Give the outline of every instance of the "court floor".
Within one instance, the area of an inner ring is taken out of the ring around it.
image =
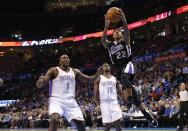
[[[176,131],[176,128],[123,128],[123,131]],[[0,128],[0,131],[48,131],[48,129],[44,128],[35,128],[21,129],[6,129]],[[103,128],[98,129],[92,128],[94,129],[87,129],[87,131],[103,131]],[[58,129],[58,131],[75,131],[77,130],[65,129]],[[183,130],[186,131],[188,131],[188,129]],[[115,129],[110,129],[113,130]]]

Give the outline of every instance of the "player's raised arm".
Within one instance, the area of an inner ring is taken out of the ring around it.
[[[56,68],[52,67],[54,68],[50,68],[47,72],[45,76],[40,76],[36,83],[36,85],[39,89],[40,88],[49,83],[49,80],[51,80],[56,77],[57,73],[56,72]]]
[[[77,78],[83,81],[85,81],[91,83],[95,81],[93,80],[96,80],[99,75],[100,75],[102,71],[101,67],[99,67],[96,74],[95,74],[91,76],[86,75],[81,72],[77,69],[73,69],[73,70],[75,73]]]
[[[107,48],[108,48],[108,43],[109,43],[111,42],[107,40],[107,33],[110,23],[110,21],[106,18],[106,14],[105,17],[105,25],[103,34],[101,38],[101,42],[104,47]]]
[[[130,31],[129,31],[126,18],[122,10],[119,10],[118,15],[119,13],[120,18],[123,23],[124,34],[124,38],[126,42],[127,45],[130,45]]]
[[[95,80],[94,85],[94,100],[97,106],[101,105],[100,104],[99,95],[99,89],[100,77],[99,77]]]

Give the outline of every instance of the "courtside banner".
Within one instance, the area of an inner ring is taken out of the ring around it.
[[[186,56],[186,52],[181,52],[174,54],[170,55],[162,56],[155,58],[155,62],[159,62],[166,61],[178,58],[184,58]]]

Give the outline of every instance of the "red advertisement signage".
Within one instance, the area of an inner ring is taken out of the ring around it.
[[[155,62],[159,62],[166,61],[178,58],[184,58],[186,56],[186,52],[180,52],[175,54],[164,56],[162,56],[155,58]]]

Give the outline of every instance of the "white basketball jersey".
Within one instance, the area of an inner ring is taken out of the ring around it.
[[[49,91],[50,97],[55,97],[64,98],[62,99],[67,98],[74,98],[75,94],[75,85],[76,83],[75,78],[75,74],[72,69],[71,67],[69,72],[66,72],[64,71],[58,67],[55,68],[58,70],[58,75],[55,79],[50,81],[50,89]]]
[[[105,75],[100,75],[99,91],[100,99],[103,100],[112,100],[116,99],[117,101],[117,93],[116,86],[117,82],[114,76],[111,76],[109,79],[104,76]]]

